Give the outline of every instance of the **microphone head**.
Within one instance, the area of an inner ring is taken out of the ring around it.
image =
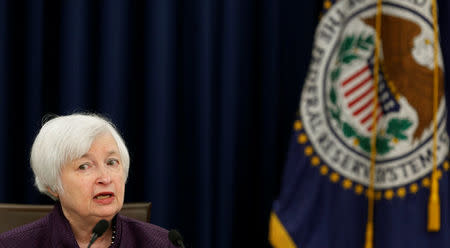
[[[99,237],[107,230],[109,226],[109,222],[103,219],[96,224],[92,231],[92,233],[97,235],[97,237]]]
[[[169,231],[168,236],[168,237],[172,244],[178,247],[181,247],[183,243],[183,239],[181,235],[177,230],[173,229]]]

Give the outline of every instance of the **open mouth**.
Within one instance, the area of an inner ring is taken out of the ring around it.
[[[100,193],[95,195],[94,198],[95,199],[100,199],[98,200],[109,198],[114,196],[114,193],[110,192],[102,192]]]

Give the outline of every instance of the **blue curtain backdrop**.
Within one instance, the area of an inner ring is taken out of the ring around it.
[[[266,0],[194,0],[190,1],[168,0],[139,1],[43,0],[0,0],[0,159],[0,202],[23,203],[51,203],[49,199],[39,194],[34,187],[28,158],[31,144],[45,113],[66,114],[78,111],[94,111],[105,115],[115,122],[126,140],[131,156],[130,176],[126,189],[126,201],[153,201],[152,222],[168,229],[178,228],[184,236],[188,247],[268,247],[267,236],[269,211],[277,193],[292,123],[297,109],[301,86],[308,66],[314,31],[321,5],[320,1]],[[440,3],[441,41],[448,72],[450,8],[446,0]]]
[[[188,247],[268,247],[267,236],[269,210],[277,192],[292,121],[295,117],[301,85],[309,60],[312,37],[321,3],[312,2],[264,0],[245,1],[239,0],[196,0],[190,1],[168,0],[139,1],[43,0],[0,0],[0,159],[0,202],[21,203],[52,203],[47,197],[39,194],[33,186],[33,179],[29,164],[30,147],[46,113],[66,114],[78,111],[94,111],[110,117],[121,131],[129,148],[131,157],[130,175],[126,190],[126,202],[153,201],[152,222],[168,229],[178,228],[185,238]]]

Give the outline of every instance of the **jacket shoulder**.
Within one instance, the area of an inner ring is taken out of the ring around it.
[[[156,225],[129,218],[125,216],[120,216],[121,226],[121,246],[126,245],[123,247],[130,247],[127,245],[138,247],[176,247],[171,244],[168,238],[168,230],[165,229]]]

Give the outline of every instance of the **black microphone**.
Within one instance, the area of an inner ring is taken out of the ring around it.
[[[169,231],[168,236],[168,237],[172,244],[176,246],[177,247],[185,248],[183,241],[183,239],[179,232],[176,230],[173,229]]]
[[[102,219],[95,225],[92,231],[91,239],[87,248],[91,248],[90,247],[99,237],[103,235],[103,233],[107,230],[109,226],[109,222],[103,219]]]

